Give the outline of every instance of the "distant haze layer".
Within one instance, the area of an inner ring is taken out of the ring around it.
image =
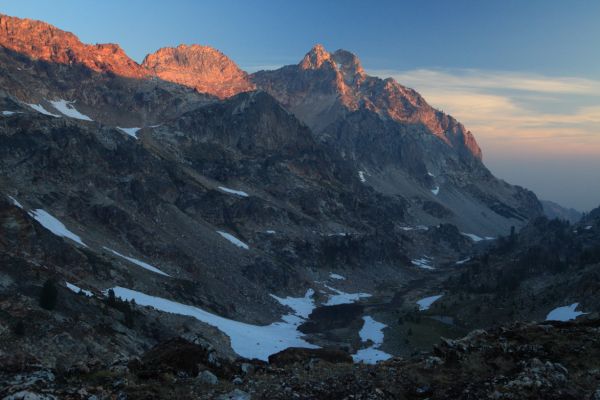
[[[554,201],[585,212],[600,205],[600,81],[573,77],[548,76],[501,71],[467,70],[430,70],[420,69],[409,71],[372,71],[378,76],[392,76],[400,82],[419,91],[433,106],[449,113],[463,123],[473,132],[483,151],[484,162],[498,177],[533,190],[540,198]]]

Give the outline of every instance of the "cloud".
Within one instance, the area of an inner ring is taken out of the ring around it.
[[[510,182],[530,188],[543,198],[555,200],[562,204],[586,210],[596,207],[600,201],[600,182],[597,177],[600,166],[600,81],[577,77],[557,77],[515,72],[468,69],[458,70],[435,70],[420,69],[409,71],[368,71],[372,75],[395,78],[399,83],[417,90],[429,104],[454,116],[473,132],[483,151],[485,163],[494,173]]]
[[[474,134],[483,147],[484,155],[491,153],[495,157],[516,151],[529,153],[535,156],[564,153],[595,155],[600,156],[600,81],[575,77],[553,77],[514,72],[467,69],[461,70],[433,70],[419,69],[410,71],[368,71],[374,75],[384,77],[391,76],[402,84],[413,88],[420,92],[430,104],[452,115],[465,124]]]
[[[447,87],[451,88],[506,89],[544,93],[583,94],[597,95],[600,91],[600,81],[575,77],[550,77],[541,75],[501,71],[488,71],[473,69],[439,70],[418,69],[404,72],[386,70],[370,71],[379,76],[391,76],[401,83],[410,82],[416,86],[426,86],[435,82],[439,88]]]

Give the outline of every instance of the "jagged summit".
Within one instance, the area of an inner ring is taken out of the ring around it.
[[[325,69],[328,71],[335,71],[336,77],[340,81],[336,88],[341,92],[346,92],[342,84],[351,85],[359,84],[364,81],[366,75],[359,59],[356,55],[346,50],[338,49],[334,53],[330,53],[320,44],[316,44],[304,57],[297,66],[302,70],[314,70]]]
[[[147,72],[138,64],[124,53],[118,44],[104,44],[88,45],[81,42],[74,34],[64,31],[44,22],[28,19],[23,19],[0,14],[0,45],[8,49],[28,56],[34,59],[69,65],[80,64],[97,72],[108,72],[127,77],[133,77],[138,78],[146,76]]]
[[[403,86],[391,78],[383,79],[367,75],[357,55],[342,49],[330,53],[321,45],[315,45],[298,63],[272,71],[261,71],[249,76],[223,53],[209,46],[185,45],[163,48],[147,56],[141,65],[133,61],[116,44],[85,45],[74,35],[42,22],[3,16],[0,20],[0,59],[9,73],[0,76],[5,90],[24,105],[31,103],[56,115],[60,112],[51,100],[77,101],[76,108],[96,121],[117,126],[135,127],[150,126],[175,118],[202,105],[231,97],[242,92],[261,90],[274,97],[278,103],[311,129],[302,133],[315,137],[319,144],[335,150],[340,158],[356,167],[363,182],[383,194],[426,200],[433,204],[415,202],[412,215],[418,223],[452,222],[463,229],[481,234],[494,234],[505,231],[515,224],[520,225],[530,216],[538,213],[539,204],[533,195],[497,181],[481,162],[481,151],[472,134],[455,119],[433,108],[414,90]],[[260,138],[276,139],[268,132],[282,132],[282,137],[270,143],[284,143],[284,130],[276,130],[271,119],[260,119],[265,135]],[[245,147],[252,148],[257,143],[248,137],[239,137]],[[264,102],[265,110],[275,107],[272,103]],[[277,124],[281,123],[280,116],[276,116]],[[98,72],[90,74],[85,68]],[[119,79],[124,76],[138,79]]]
[[[154,53],[147,55],[141,65],[162,79],[194,88],[200,92],[213,94],[221,98],[226,98],[241,92],[253,90],[254,86],[249,80],[247,74],[243,71],[228,57],[221,52],[209,46],[183,44],[176,47],[168,47],[160,49]]]
[[[364,70],[358,57],[353,53],[343,49],[339,49],[332,54],[332,59],[340,71],[344,76],[346,82],[350,84],[354,83],[358,83],[364,79],[366,75]]]
[[[163,48],[147,56],[141,65],[129,57],[118,44],[100,44],[90,45],[82,43],[74,34],[64,31],[44,22],[8,16],[0,14],[0,45],[7,49],[27,56],[34,60],[39,60],[68,65],[82,65],[96,72],[109,73],[128,78],[147,78],[155,76],[167,81],[194,88],[201,93],[207,93],[222,98],[229,97],[238,93],[254,89],[254,85],[248,79],[247,74],[243,71],[229,58],[219,51],[209,46],[193,45],[180,45],[174,48]]]
[[[302,120],[318,132],[324,129],[335,120],[357,110],[367,110],[385,119],[390,119],[399,123],[422,124],[433,134],[462,154],[469,154],[476,159],[481,160],[482,152],[472,134],[453,118],[431,107],[419,93],[402,85],[391,78],[381,79],[366,74],[358,57],[349,51],[340,49],[331,54],[320,44],[316,44],[302,59],[297,66],[289,66],[273,71],[260,71],[251,76],[256,85],[270,93],[290,109]]]
[[[320,44],[316,44],[304,57],[299,64],[299,67],[304,70],[321,68],[324,64],[331,60],[331,55],[325,50],[324,46]]]

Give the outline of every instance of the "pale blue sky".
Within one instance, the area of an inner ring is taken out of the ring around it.
[[[344,48],[357,53],[370,74],[396,77],[401,83],[419,90],[431,104],[452,114],[472,130],[484,151],[484,160],[493,172],[511,182],[531,188],[541,197],[584,210],[600,205],[600,22],[600,1],[516,0],[489,1],[473,0],[358,1],[224,0],[219,1],[173,0],[168,1],[0,0],[0,13],[43,20],[74,33],[87,43],[118,42],[132,58],[141,61],[146,54],[164,46],[195,43],[210,45],[222,51],[247,70],[295,63],[317,42],[332,50]]]

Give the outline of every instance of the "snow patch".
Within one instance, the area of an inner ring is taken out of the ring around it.
[[[264,232],[271,235],[276,234],[276,231],[274,230],[267,230]]]
[[[430,172],[427,172],[427,174],[431,177],[435,177],[435,175]]]
[[[71,118],[88,121],[93,121],[91,118],[81,113],[72,106],[75,102],[73,101],[69,101],[60,99],[55,101],[50,101],[50,102],[54,108],[64,115]]]
[[[10,111],[3,111],[0,113],[4,116],[10,116],[15,114],[18,112]]]
[[[281,304],[289,307],[294,310],[295,315],[303,318],[307,318],[311,314],[315,307],[314,302],[312,298],[314,294],[314,289],[308,289],[304,297],[296,298],[287,296],[289,297],[282,298],[272,294],[269,295],[277,300]]]
[[[592,228],[592,226],[590,225],[586,226],[583,228],[586,230],[591,230]]]
[[[64,224],[43,209],[38,209],[30,211],[29,210],[29,214],[45,228],[54,234],[58,236],[68,238],[85,247],[88,247],[81,239],[80,237],[66,228]]]
[[[352,234],[343,232],[339,232],[337,233],[330,233],[326,235],[329,237],[340,236],[342,237],[349,236]]]
[[[400,228],[405,231],[420,230],[424,230],[426,231],[430,228],[424,225],[419,225],[414,227],[409,226],[401,227]]]
[[[230,337],[232,349],[240,356],[251,359],[255,358],[266,361],[269,355],[276,353],[290,347],[319,348],[302,339],[302,333],[296,329],[305,320],[300,317],[292,314],[283,316],[283,321],[276,322],[265,326],[253,325],[225,318],[208,312],[197,307],[179,303],[166,299],[149,295],[122,287],[112,288],[116,296],[128,301],[133,300],[140,306],[150,306],[160,311],[181,315],[190,316],[217,328]]]
[[[130,136],[136,139],[138,139],[137,132],[143,128],[137,127],[126,128],[120,127],[116,127],[117,129]]]
[[[423,256],[422,258],[411,260],[411,262],[413,265],[423,269],[432,270],[436,269],[431,265],[431,258],[427,256]]]
[[[475,242],[477,242],[487,240],[493,240],[496,238],[487,236],[485,237],[481,237],[477,235],[471,233],[467,233],[461,232],[461,234],[468,237]]]
[[[248,250],[249,246],[245,243],[238,239],[232,235],[226,232],[220,231],[215,231],[219,234],[224,238],[233,244],[237,246],[246,250]]]
[[[233,194],[242,197],[249,197],[249,196],[246,192],[232,189],[221,186],[219,186],[218,189],[224,192],[229,194]]]
[[[379,361],[383,361],[388,359],[392,357],[391,355],[375,348],[372,346],[365,349],[361,349],[351,356],[355,362],[362,362],[366,364],[375,364]]]
[[[439,186],[434,187],[436,188],[431,189],[431,192],[435,195],[437,196],[439,194],[439,190],[440,190]]]
[[[79,287],[75,285],[68,282],[66,282],[66,284],[67,288],[74,292],[78,294],[81,292],[82,293],[86,296],[89,297],[93,297],[93,293],[91,291],[82,289]]]
[[[455,265],[461,265],[471,260],[471,257],[467,257],[467,258],[455,262]]]
[[[24,209],[24,208],[20,202],[18,201],[13,197],[9,195],[8,198],[12,203],[14,205],[22,209]]]
[[[567,321],[575,319],[581,315],[587,314],[586,312],[576,311],[576,309],[579,305],[579,303],[574,303],[569,306],[565,306],[556,308],[549,312],[546,317],[546,321]]]
[[[379,361],[386,360],[393,356],[378,349],[383,344],[384,336],[383,329],[388,326],[375,320],[369,316],[363,316],[364,325],[359,332],[360,339],[364,342],[371,340],[373,343],[370,347],[359,350],[352,357],[355,362],[363,362],[369,364],[374,364]]]
[[[436,296],[431,296],[421,299],[416,302],[420,311],[428,310],[432,304],[443,296],[444,295],[434,295]]]
[[[366,182],[365,173],[364,171],[358,171],[359,180],[364,183]]]
[[[331,291],[336,294],[330,295],[326,303],[323,304],[326,306],[330,306],[344,304],[350,304],[355,302],[363,298],[367,298],[373,295],[366,293],[347,293],[334,288],[325,284],[324,286]]]
[[[332,279],[341,280],[343,280],[347,279],[345,277],[338,274],[332,273],[330,273],[329,277]]]
[[[106,250],[109,251],[115,255],[124,259],[145,269],[158,274],[165,276],[170,277],[170,276],[159,269],[142,261],[136,259],[131,257],[126,256],[116,251],[106,247],[102,247]]]
[[[45,109],[42,105],[36,104],[30,104],[26,103],[26,105],[27,105],[36,111],[42,114],[58,118],[61,116],[51,113]]]

